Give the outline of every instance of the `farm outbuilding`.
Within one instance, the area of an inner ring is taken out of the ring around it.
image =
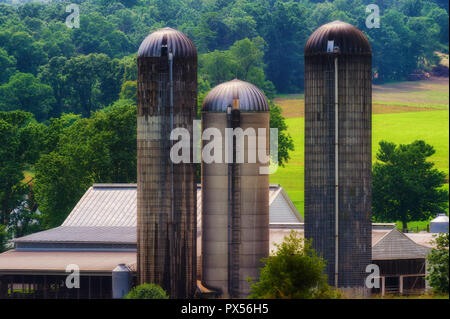
[[[374,289],[374,291],[383,294],[393,293],[406,294],[415,294],[423,292],[426,287],[425,274],[426,276],[426,258],[431,248],[420,245],[415,242],[409,237],[394,227],[392,230],[386,233],[380,233],[373,238],[372,261],[374,264],[378,265],[380,270],[381,284],[379,289]]]
[[[112,298],[112,271],[119,265],[130,270],[132,286],[137,284],[137,245],[136,226],[137,186],[133,184],[94,184],[86,192],[60,227],[32,234],[15,240],[15,248],[0,255],[0,298]],[[429,233],[414,233],[402,234],[395,228],[395,224],[372,224],[373,263],[380,265],[381,275],[385,277],[385,292],[400,291],[399,277],[403,276],[403,293],[408,293],[412,286],[418,292],[423,291],[424,268],[422,266],[427,252],[430,248],[433,234]],[[301,216],[282,187],[272,183],[269,187],[269,230],[270,252],[277,250],[275,244],[282,241],[293,229],[304,236],[304,224]],[[197,228],[201,231],[197,232],[197,278],[201,280],[202,224],[201,185],[197,185]],[[79,266],[81,282],[80,289],[67,289],[65,285],[66,269],[71,263]],[[392,284],[393,279],[397,284]]]
[[[0,255],[0,298],[112,298],[112,271],[120,264],[130,269],[132,285],[137,284],[137,236],[136,232],[137,186],[133,184],[95,184],[88,189],[61,226],[26,236],[15,240],[15,248]],[[301,225],[303,219],[281,186],[273,183],[269,188],[270,227],[289,229],[293,225]],[[81,282],[80,289],[67,289],[65,285],[66,269],[69,264],[75,264],[79,267]],[[197,184],[197,226],[200,231],[202,210],[201,186]],[[196,237],[197,249],[197,264],[201,265],[201,230]],[[201,275],[201,267],[196,270]],[[11,292],[12,287],[16,292]]]

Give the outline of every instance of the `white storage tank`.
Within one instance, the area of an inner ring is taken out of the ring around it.
[[[128,267],[124,264],[119,264],[112,272],[112,289],[113,299],[123,299],[126,294],[130,291],[131,279],[131,273]]]
[[[447,215],[443,214],[439,214],[437,217],[430,222],[430,232],[433,233],[441,233],[439,232],[448,233],[449,231],[449,218]]]

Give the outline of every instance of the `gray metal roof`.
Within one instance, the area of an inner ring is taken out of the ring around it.
[[[202,110],[204,112],[227,112],[228,106],[233,106],[233,99],[239,99],[239,108],[241,112],[269,112],[269,106],[266,98],[263,92],[258,89],[257,87],[250,83],[236,79],[218,85],[211,90],[205,98],[203,103]]]
[[[303,223],[303,218],[300,214],[295,206],[284,189],[278,185],[271,184],[269,191],[269,220],[270,224],[292,224]]]
[[[313,33],[308,39],[304,51],[306,56],[322,54],[327,54],[328,41],[334,41],[334,46],[339,46],[339,54],[371,54],[371,47],[366,35],[358,29],[352,25],[341,21],[333,21],[333,22],[323,25],[313,32]]]
[[[137,212],[136,184],[95,184],[89,188],[66,219],[62,225],[63,226],[90,227],[136,227]]]
[[[177,30],[167,27],[156,31],[147,36],[143,41],[140,46],[138,52],[138,57],[161,57],[161,48],[164,43],[166,43],[169,52],[172,51],[174,57],[185,57],[189,56],[192,57],[197,56],[197,52],[195,47],[192,41],[183,33]]]
[[[121,243],[136,244],[136,227],[81,227],[61,226],[52,229],[36,233],[16,239],[14,243],[38,243],[43,242],[66,243]]]
[[[377,242],[373,244],[372,253],[372,260],[384,260],[407,259],[411,259],[426,258],[430,250],[430,248],[420,245],[415,242],[396,228],[394,228],[383,236],[379,238]]]
[[[136,184],[94,184],[84,195],[67,218],[61,227],[56,228],[22,237],[15,240],[16,244],[23,247],[39,247],[39,243],[48,245],[52,243],[57,247],[85,247],[80,245],[88,245],[98,244],[95,248],[101,244],[115,245],[119,248],[128,248],[136,243]],[[425,258],[430,249],[417,243],[428,242],[433,234],[403,234],[395,228],[391,230],[375,228],[372,232],[373,259],[398,259]],[[304,231],[300,228],[302,219],[282,187],[276,184],[271,184],[269,190],[270,223],[271,229],[284,229],[295,228]],[[197,234],[198,242],[201,237],[201,186],[198,184],[197,195]],[[121,245],[128,245],[125,247],[118,247]],[[73,244],[78,242],[78,246]]]
[[[88,189],[64,222],[61,226],[80,227],[136,227],[136,215],[137,203],[136,184],[95,184]],[[270,222],[279,223],[285,222],[289,223],[302,222],[303,220],[297,209],[292,203],[284,189],[279,184],[271,184],[269,188]],[[197,190],[197,212],[200,216],[202,209],[201,190],[201,185],[199,184]]]
[[[15,243],[23,246],[27,243],[96,243],[119,244],[136,244],[136,228],[137,224],[136,217],[137,201],[136,184],[93,184],[86,192],[66,219],[62,226],[15,239]],[[301,216],[282,187],[277,184],[270,184],[269,191],[270,219],[271,224],[295,224],[303,221]],[[201,214],[202,210],[201,187],[200,183],[197,187],[197,212],[198,236],[201,236]]]

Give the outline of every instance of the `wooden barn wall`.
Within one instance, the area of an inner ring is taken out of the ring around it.
[[[338,81],[339,95],[339,227],[339,287],[364,286],[365,266],[371,263],[371,94],[372,87],[371,76],[371,55],[339,55]],[[334,55],[305,56],[305,236],[312,240],[312,245],[327,262],[326,271],[329,283],[334,285],[335,251],[335,148]]]
[[[397,276],[404,275],[421,274],[425,274],[426,267],[425,263],[425,259],[421,258],[422,259],[416,259],[394,260],[374,260],[373,263],[379,266],[380,270],[380,276]]]
[[[171,194],[171,170],[170,149],[172,144],[170,140],[170,107],[169,64],[167,56],[163,57],[138,58],[138,123],[137,146],[138,181],[137,196],[138,225],[137,229],[138,269],[139,283],[153,282],[159,284],[174,298],[192,297],[196,288],[196,202],[195,164],[183,163],[173,165],[173,198]],[[174,128],[181,127],[189,131],[192,139],[193,123],[197,113],[197,57],[175,57],[173,61],[173,100]],[[174,206],[174,213],[172,217],[172,202]],[[192,158],[192,140],[190,144]]]

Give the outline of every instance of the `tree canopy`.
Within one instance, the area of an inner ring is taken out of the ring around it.
[[[427,219],[440,213],[444,213],[448,205],[448,191],[442,188],[445,182],[446,174],[434,168],[433,163],[426,160],[435,153],[434,148],[423,141],[418,141],[405,145],[397,145],[393,143],[382,141],[376,157],[378,161],[373,164],[373,202],[373,215],[376,221],[385,222],[391,222],[402,221],[403,231],[407,231],[407,222]]]
[[[170,26],[185,32],[194,42],[200,55],[200,79],[207,79],[211,86],[234,77],[249,81],[263,89],[270,98],[273,93],[296,93],[303,90],[303,72],[304,68],[303,49],[309,35],[322,24],[338,19],[354,24],[368,36],[373,49],[373,69],[376,81],[402,80],[415,70],[427,70],[437,59],[435,51],[448,52],[448,4],[442,1],[426,0],[373,1],[367,0],[336,1],[290,0],[242,0],[220,1],[169,0],[109,1],[85,0],[76,2],[80,9],[80,28],[69,28],[64,24],[68,14],[65,10],[70,1],[55,1],[44,3],[22,3],[16,6],[0,3],[0,66],[5,71],[0,76],[0,85],[7,82],[15,72],[30,73],[52,87],[55,102],[48,116],[57,116],[64,112],[82,112],[86,116],[93,109],[110,104],[117,97],[124,82],[132,79],[124,77],[116,68],[131,56],[135,55],[142,40],[152,31],[165,26]],[[380,8],[381,28],[368,28],[365,24],[367,15],[365,6],[375,2]],[[62,101],[62,90],[71,96]],[[106,87],[109,91],[101,91]]]
[[[35,175],[34,190],[39,206],[39,210],[43,213],[42,220],[44,227],[52,227],[59,226],[82,195],[94,183],[127,183],[136,182],[136,107],[126,101],[120,101],[110,107],[97,111],[89,118],[83,118],[69,114],[53,120],[48,128],[45,145],[49,146],[49,152],[41,156],[35,166]]]

